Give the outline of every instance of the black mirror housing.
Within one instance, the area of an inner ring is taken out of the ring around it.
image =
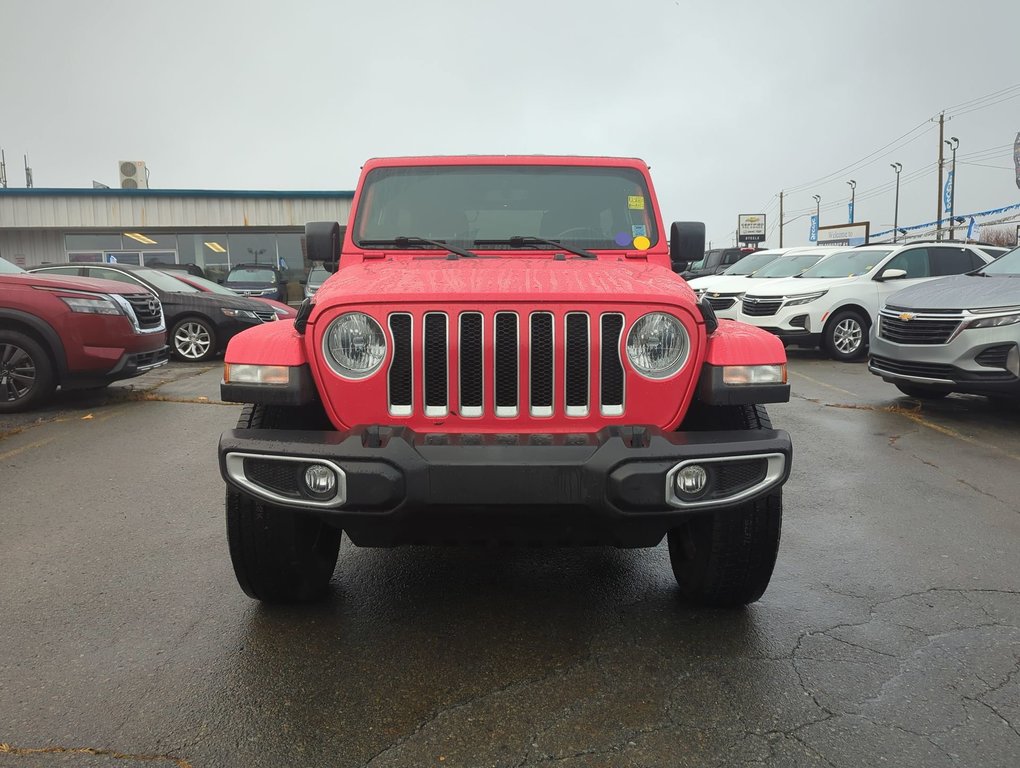
[[[670,229],[669,252],[673,271],[679,273],[685,271],[691,263],[704,257],[705,243],[705,226],[703,222],[673,222]]]
[[[321,262],[324,269],[331,273],[335,273],[339,265],[341,249],[346,229],[337,222],[308,222],[305,226],[306,251],[308,260],[314,262]]]

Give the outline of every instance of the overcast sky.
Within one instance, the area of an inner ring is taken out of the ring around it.
[[[6,152],[9,187],[24,187],[23,154],[28,153],[36,187],[89,187],[93,179],[117,187],[117,160],[146,160],[153,188],[352,189],[365,158],[397,154],[524,153],[639,156],[649,162],[665,219],[704,220],[714,245],[730,243],[738,214],[768,211],[771,231],[778,219],[777,192],[788,189],[786,245],[806,243],[812,195],[822,196],[822,225],[845,222],[850,178],[857,180],[857,221],[870,220],[874,231],[892,226],[894,162],[902,163],[899,225],[931,221],[936,215],[938,128],[927,120],[943,110],[1020,84],[1020,3],[1014,1],[723,2],[676,0],[519,0],[496,3],[468,0],[330,2],[31,0],[0,0],[0,145]],[[966,213],[1020,202],[1012,168],[1012,143],[1020,127],[1020,88],[1004,96],[950,109],[945,135],[959,137],[956,212]],[[853,163],[903,137],[861,166]]]

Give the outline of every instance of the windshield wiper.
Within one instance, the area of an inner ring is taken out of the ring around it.
[[[509,245],[513,247],[520,247],[528,245],[546,245],[562,249],[586,259],[598,259],[596,254],[581,247],[568,245],[558,240],[548,239],[535,236],[526,236],[516,235],[505,239],[479,240],[474,241],[475,246],[488,245]]]
[[[399,236],[391,239],[367,240],[360,241],[361,246],[384,246],[389,245],[404,249],[419,245],[431,245],[446,250],[450,253],[458,256],[470,258],[477,258],[477,254],[467,249],[452,245],[440,240],[433,240],[416,236]]]

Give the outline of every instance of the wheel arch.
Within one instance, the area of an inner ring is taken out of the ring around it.
[[[862,316],[866,324],[866,330],[870,329],[874,322],[870,312],[862,305],[853,301],[839,305],[830,311],[822,329],[823,333],[830,328],[833,318],[845,311],[853,311]]]
[[[21,311],[8,308],[0,308],[0,330],[11,330],[25,333],[42,346],[53,364],[58,384],[66,379],[67,369],[67,359],[63,343],[57,331],[45,321],[34,315]]]

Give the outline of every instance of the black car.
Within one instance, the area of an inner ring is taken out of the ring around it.
[[[276,321],[277,316],[272,307],[255,300],[203,292],[155,269],[125,264],[53,264],[27,270],[33,272],[107,279],[141,286],[158,296],[162,303],[171,354],[175,359],[189,361],[205,361],[224,351],[230,338],[241,331],[264,322]]]
[[[750,253],[754,253],[756,249],[752,248],[738,248],[711,249],[705,252],[704,258],[689,265],[686,270],[679,273],[681,277],[687,280],[721,273]]]
[[[265,298],[283,302],[287,302],[287,282],[280,270],[270,265],[262,264],[239,264],[232,267],[223,282],[227,287],[245,296]]]

